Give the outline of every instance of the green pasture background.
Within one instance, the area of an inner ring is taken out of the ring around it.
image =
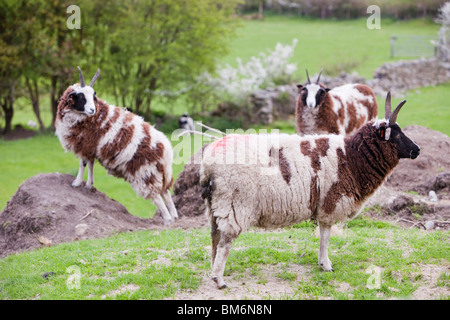
[[[340,71],[357,72],[367,79],[371,78],[375,69],[384,63],[400,59],[390,57],[390,36],[404,34],[436,35],[440,26],[429,20],[421,19],[402,21],[383,19],[379,30],[368,30],[365,19],[343,20],[326,20],[268,15],[264,20],[244,21],[236,37],[230,44],[230,54],[218,63],[236,65],[236,58],[240,58],[245,62],[251,57],[274,48],[278,42],[287,44],[297,37],[298,41],[292,61],[297,63],[298,69],[295,75],[297,82],[305,81],[305,67],[313,75],[323,68],[325,74],[336,74]],[[56,172],[76,174],[78,163],[73,154],[64,152],[55,135],[51,133],[39,134],[31,139],[15,141],[0,141],[0,208],[4,208],[6,203],[25,180],[39,173]],[[402,126],[418,124],[450,135],[450,114],[449,110],[450,92],[450,82],[433,87],[420,88],[407,92],[403,98],[407,99],[407,103],[399,116],[398,122]],[[127,207],[130,212],[138,216],[149,217],[153,215],[155,207],[147,201],[137,197],[129,185],[125,182],[107,175],[105,170],[96,163],[95,170],[95,186]],[[27,122],[35,119],[28,98],[18,99],[13,125],[21,124],[27,127]],[[170,106],[160,101],[154,104],[154,109],[179,115],[186,111],[183,99],[180,99]],[[42,118],[46,126],[50,125],[51,115],[47,96],[42,96]],[[273,123],[270,128],[279,128],[282,132],[294,132],[294,119],[289,121]],[[170,137],[176,126],[175,120],[171,125],[165,126],[165,133]],[[183,163],[174,165],[174,176],[177,177],[184,167]],[[380,115],[383,114],[384,97],[377,97],[380,108]],[[113,103],[113,99],[98,92],[99,97]],[[394,104],[401,99],[394,99]],[[179,142],[173,141],[174,146]]]
[[[270,276],[292,287],[295,294],[282,296],[281,299],[359,299],[410,298],[421,283],[429,278],[424,270],[443,267],[437,274],[437,289],[449,288],[448,259],[449,255],[448,232],[443,231],[429,232],[413,229],[401,229],[384,222],[376,222],[365,217],[361,217],[344,224],[344,237],[332,237],[330,243],[330,257],[337,272],[323,273],[317,265],[318,238],[314,236],[315,227],[310,221],[271,234],[255,231],[243,234],[235,243],[236,250],[232,250],[225,271],[225,276],[238,281],[257,281],[264,284]],[[196,290],[210,269],[209,233],[207,229],[169,229],[161,231],[144,231],[120,234],[104,239],[78,241],[9,256],[0,260],[0,299],[153,299],[172,298],[181,290]],[[220,62],[236,65],[236,58],[246,59],[275,47],[277,42],[291,43],[293,38],[298,38],[294,60],[298,64],[297,81],[305,81],[304,68],[314,74],[324,67],[324,73],[357,72],[367,78],[372,77],[373,71],[384,63],[395,60],[390,57],[389,40],[391,35],[406,34],[435,35],[440,27],[430,20],[397,21],[383,19],[380,30],[368,30],[364,19],[342,21],[270,16],[262,21],[246,21],[231,44],[231,53]],[[32,138],[14,141],[0,140],[0,211],[4,208],[7,202],[25,180],[39,173],[59,172],[75,175],[78,169],[78,161],[73,154],[65,152],[53,132],[38,134]],[[404,97],[408,101],[397,119],[401,127],[416,124],[450,134],[449,121],[450,82],[433,87],[421,88],[407,92]],[[152,217],[156,208],[151,202],[139,198],[125,181],[109,176],[101,166],[96,163],[94,176],[96,188],[124,205],[132,214],[143,217]],[[20,98],[12,124],[25,125],[30,120],[35,120],[28,99]],[[372,265],[380,267],[382,280],[380,288],[371,290],[366,287],[369,274],[365,271]],[[155,104],[154,109],[179,115],[185,111],[182,98],[169,107],[161,102]],[[81,284],[78,290],[68,289],[67,282],[72,265],[77,267],[81,275]],[[267,127],[290,133],[294,133],[294,119],[283,122],[279,121]],[[196,137],[196,146],[191,146],[187,138],[181,142],[185,148],[184,159],[202,144],[201,137]],[[43,119],[47,127],[51,120],[46,96],[42,97]],[[183,170],[184,164],[176,155],[174,167],[174,179]],[[163,126],[165,134],[170,138],[177,122]],[[379,113],[383,114],[384,97],[377,97],[380,107]],[[113,292],[132,284],[136,289]],[[234,125],[221,119],[214,119],[221,125]],[[98,92],[99,97],[113,103],[112,99]],[[54,272],[46,280],[41,275],[46,272]],[[172,139],[174,147],[180,148],[179,141]],[[435,298],[448,299],[448,295],[441,294]],[[346,284],[349,288],[341,291],[340,284]],[[393,98],[394,105],[402,99]],[[271,294],[260,298],[271,299]],[[306,267],[304,272],[299,270],[302,266]]]

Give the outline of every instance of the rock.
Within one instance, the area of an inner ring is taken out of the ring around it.
[[[450,186],[450,172],[445,172],[438,174],[435,179],[433,186],[435,190],[440,190]]]
[[[75,226],[75,233],[77,236],[81,236],[81,235],[85,234],[86,230],[90,227],[86,224],[79,224]]]
[[[434,229],[435,225],[434,221],[427,221],[424,225],[426,230],[429,230]]]
[[[438,200],[437,196],[435,192],[436,191],[431,190],[429,193],[429,201],[433,202],[437,202]]]
[[[406,207],[410,207],[414,205],[415,203],[413,199],[411,197],[403,195],[400,195],[396,197],[390,206],[392,210],[397,211],[399,211],[405,208]]]

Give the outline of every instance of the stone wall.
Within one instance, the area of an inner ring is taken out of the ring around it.
[[[375,70],[373,79],[367,81],[367,84],[372,87],[377,95],[383,95],[384,97],[386,91],[390,90],[394,96],[403,96],[405,91],[421,87],[430,86],[434,86],[440,83],[444,83],[450,81],[450,63],[444,63],[437,59],[417,59],[415,60],[409,60],[387,63]]]

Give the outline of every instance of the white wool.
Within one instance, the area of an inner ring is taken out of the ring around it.
[[[348,107],[349,104],[353,104],[356,110],[356,118],[364,117],[366,121],[370,121],[368,111],[362,102],[366,101],[371,104],[375,103],[373,97],[364,95],[360,91],[355,88],[356,84],[348,84],[339,86],[329,91],[331,97],[333,102],[333,110],[336,115],[339,115],[340,108],[344,108],[344,115],[345,115],[343,124],[338,120],[339,134],[346,135],[351,135],[360,128],[356,128],[352,131],[346,134],[346,128],[348,127],[350,118]]]
[[[212,144],[205,149],[203,161],[201,167],[201,182],[211,175],[214,180],[214,200],[212,210],[214,216],[219,218],[219,228],[227,228],[238,234],[246,230],[253,225],[260,225],[266,227],[285,226],[311,218],[311,212],[309,207],[311,180],[316,174],[313,170],[310,157],[300,152],[300,142],[309,141],[312,150],[315,146],[314,141],[318,138],[325,137],[329,139],[329,147],[325,157],[320,157],[321,168],[317,173],[317,183],[320,190],[320,204],[323,204],[324,198],[334,182],[338,181],[337,166],[338,159],[336,151],[339,147],[344,151],[344,137],[337,135],[314,135],[301,137],[294,135],[249,135],[229,137],[224,148],[220,148],[222,139]],[[284,179],[277,164],[271,164],[275,167],[269,168],[269,162],[278,160],[278,153],[274,151],[269,158],[269,152],[274,145],[276,151],[282,150],[282,154],[288,162],[291,175],[289,185]],[[234,155],[240,154],[246,158],[258,159],[256,164],[235,164],[223,162],[223,156],[227,153]],[[347,218],[349,214],[354,213],[355,209],[348,211],[350,200],[343,200],[344,204],[336,209],[337,214],[332,216],[333,220],[339,221]],[[318,216],[327,216],[319,208]],[[233,206],[237,217],[231,214]],[[236,143],[229,144],[230,140]]]

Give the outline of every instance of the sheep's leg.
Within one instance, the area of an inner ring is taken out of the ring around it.
[[[211,243],[212,249],[211,262],[211,266],[213,269],[216,256],[218,243],[219,243],[221,233],[219,229],[218,228],[215,217],[213,215],[211,218]]]
[[[72,187],[76,187],[80,186],[83,182],[83,177],[86,164],[86,160],[85,160],[81,158],[79,164],[79,170],[77,175],[75,179],[72,184]]]
[[[227,288],[227,286],[223,278],[223,275],[225,267],[226,261],[228,257],[231,247],[233,239],[231,236],[221,232],[219,242],[217,246],[216,255],[213,266],[212,271],[212,279],[216,282],[219,289]]]
[[[161,213],[164,222],[164,226],[165,225],[171,224],[172,220],[171,216],[168,210],[161,197],[161,195],[158,195],[153,198],[154,205],[155,204]]]
[[[329,241],[331,233],[331,226],[319,222],[320,234],[320,238],[319,259],[319,264],[323,269],[325,271],[334,271],[332,267],[332,264],[328,257],[328,251]]]
[[[88,176],[86,184],[86,188],[91,189],[93,186],[93,174],[94,160],[89,160],[87,161],[88,171]]]
[[[162,197],[170,214],[173,219],[178,218],[177,210],[175,206],[171,195],[169,190],[167,190],[162,193],[161,194]]]

